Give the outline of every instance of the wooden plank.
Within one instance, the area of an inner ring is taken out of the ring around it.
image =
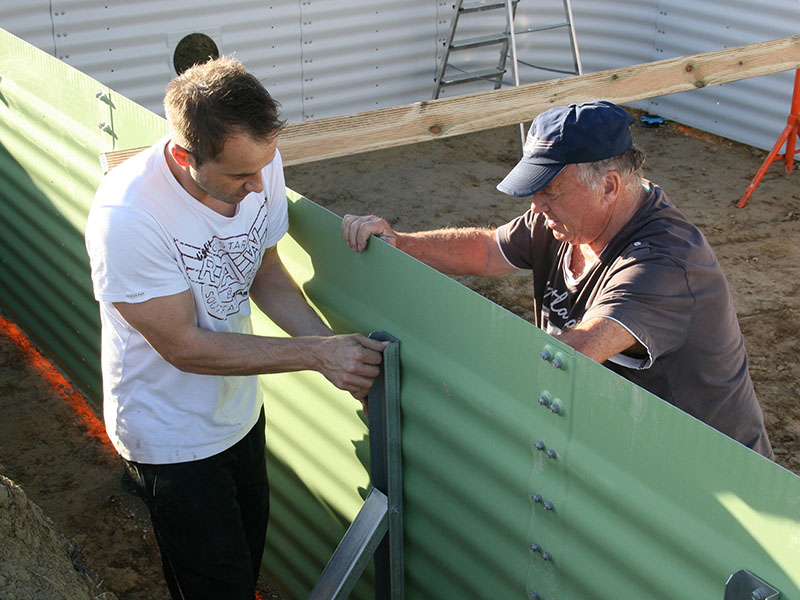
[[[147,146],[128,149],[113,151],[111,151],[101,154],[100,160],[104,175],[114,167],[149,147]]]
[[[279,145],[284,162],[288,166],[470,133],[530,121],[541,112],[555,106],[597,99],[605,99],[621,104],[735,81],[800,68],[800,34],[766,42],[564,78],[539,82],[522,86],[434,100],[342,116],[290,124],[281,133]],[[115,155],[125,151],[106,154],[109,167],[114,166]]]
[[[577,76],[467,95],[288,125],[281,135],[279,146],[286,166],[475,132],[532,120],[538,114],[551,107],[596,99],[606,99],[620,104],[783,71],[800,67],[800,35],[773,41]]]

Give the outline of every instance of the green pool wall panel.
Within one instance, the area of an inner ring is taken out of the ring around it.
[[[102,151],[146,145],[167,131],[162,119],[51,56],[0,29],[0,169],[4,183],[0,192],[0,229],[0,304],[50,356],[57,357],[60,365],[97,403],[101,394],[99,363],[99,322],[96,304],[92,298],[88,261],[84,247],[83,230],[90,201],[103,175],[99,158]],[[96,98],[98,92],[105,92],[108,102]],[[106,122],[110,131],[103,131],[97,126]]]
[[[382,242],[374,241],[366,253],[355,255],[341,243],[339,217],[291,193],[291,239],[281,244],[282,256],[322,314],[342,331],[385,330],[401,340],[407,590],[410,598],[523,598],[534,589],[544,598],[677,598],[688,592],[703,598],[722,597],[727,576],[744,567],[781,590],[784,597],[800,597],[800,478],[548,337],[533,326]],[[565,369],[556,369],[538,355],[547,344],[564,355]],[[547,390],[563,408],[557,415],[536,401]],[[534,542],[552,555],[550,562],[529,550]],[[553,459],[535,447],[538,440],[557,453]],[[312,437],[300,419],[296,438]],[[554,510],[544,510],[543,502],[553,502]],[[343,405],[355,414],[358,404]],[[539,492],[542,504],[531,500]]]
[[[534,589],[545,599],[722,598],[727,576],[746,567],[781,591],[781,598],[800,600],[800,479],[567,348],[519,318],[381,242],[374,241],[367,252],[355,255],[340,241],[339,217],[290,192],[291,235],[280,243],[281,255],[318,310],[339,332],[385,330],[401,340],[406,579],[408,599],[525,598]],[[163,120],[107,88],[113,107],[94,97],[103,87],[59,61],[0,30],[0,218],[6,230],[0,240],[0,304],[92,397],[99,398],[99,326],[83,244],[83,224],[96,186],[102,175],[97,157],[101,152],[150,144],[166,131]],[[367,428],[358,403],[313,372],[262,377],[267,409],[272,512],[264,567],[289,598],[304,598],[363,501],[369,484]],[[566,368],[559,371],[538,357],[546,343],[563,354]],[[563,410],[557,415],[536,401],[544,390],[558,398]],[[370,571],[355,588],[353,598],[372,598]],[[257,311],[254,324],[260,333],[283,334]],[[537,440],[557,451],[554,459],[536,448]],[[534,542],[553,555],[550,561],[530,549]],[[111,124],[113,136],[96,127],[101,120]]]

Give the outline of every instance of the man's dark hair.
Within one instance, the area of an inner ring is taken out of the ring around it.
[[[225,56],[192,67],[173,79],[168,85],[164,101],[165,112],[174,141],[191,153],[198,166],[214,158],[222,151],[226,138],[233,133],[244,133],[257,140],[269,140],[279,132],[284,123],[279,117],[279,105],[270,95],[258,79],[246,70],[240,61]]]

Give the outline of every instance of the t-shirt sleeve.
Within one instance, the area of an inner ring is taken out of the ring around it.
[[[695,301],[688,284],[685,268],[670,258],[643,247],[619,259],[604,283],[602,291],[583,316],[584,321],[599,317],[609,318],[618,322],[627,329],[646,347],[649,357],[639,368],[649,368],[656,359],[683,346],[689,332]]]
[[[532,269],[533,245],[534,214],[530,209],[525,213],[496,229],[496,240],[502,254],[509,264],[519,269]]]
[[[90,259],[95,298],[99,301],[136,303],[185,291],[189,286],[165,235],[152,216],[146,213],[125,207],[115,206],[111,207],[99,207],[90,214],[86,230],[86,245]]]
[[[275,159],[266,167],[263,175],[264,181],[268,183],[267,197],[268,203],[268,212],[267,235],[265,242],[265,248],[270,248],[276,245],[281,238],[285,235],[289,228],[288,205],[285,181],[280,152],[276,151]]]

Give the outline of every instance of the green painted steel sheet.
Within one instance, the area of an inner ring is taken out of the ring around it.
[[[290,238],[281,243],[281,254],[316,305],[333,326],[342,331],[383,329],[401,340],[407,590],[409,598],[524,598],[534,590],[545,599],[723,597],[726,578],[739,569],[749,569],[783,592],[781,598],[800,598],[800,478],[562,345],[528,323],[415,260],[376,240],[366,253],[355,255],[340,241],[340,218],[292,193]],[[337,394],[309,395],[297,377],[295,393],[269,399],[271,450],[290,464],[309,494],[324,498],[332,529],[356,515],[367,474],[357,468],[361,493],[326,495],[326,480],[363,461],[357,451],[367,430],[330,420],[330,398],[358,424],[357,403]],[[563,354],[565,368],[556,369],[538,355],[547,346]],[[536,401],[545,390],[559,402],[558,415]],[[315,453],[305,441],[329,438]],[[277,559],[283,548],[272,545],[267,563]],[[317,377],[309,375],[309,386],[323,388]],[[339,452],[330,463],[336,438]],[[302,598],[308,586],[293,593]]]
[[[146,145],[166,131],[164,120],[7,32],[0,30],[0,168],[3,183],[0,193],[0,305],[23,326],[24,330],[74,378],[96,402],[101,396],[99,365],[99,323],[97,306],[92,296],[88,262],[83,241],[84,226],[92,196],[103,175],[99,158],[102,151]],[[107,101],[95,97],[100,92],[106,93]],[[106,122],[108,131],[98,126]]]
[[[448,278],[378,241],[364,254],[354,254],[340,241],[339,217],[290,192],[291,231],[279,249],[294,276],[326,319],[339,331],[385,330],[401,340],[406,580],[409,599],[525,598],[535,589],[544,599],[723,598],[726,577],[741,568],[749,569],[781,591],[781,598],[800,600],[800,479],[568,349],[522,320]],[[99,84],[0,30],[0,227],[0,303],[84,388],[97,396],[99,376],[98,322],[82,243],[83,222],[101,173],[97,157],[103,151],[149,144],[164,132],[164,120],[108,90],[113,107],[95,98]],[[268,443],[273,506],[265,566],[290,598],[304,598],[362,504],[369,486],[367,428],[357,402],[313,372],[262,377],[268,412]],[[563,354],[566,369],[556,369],[538,356],[547,343]],[[372,597],[369,572],[353,591],[355,599]],[[544,390],[560,402],[558,415],[537,402]],[[256,314],[257,331],[281,335],[265,317]],[[112,124],[113,137],[96,127],[100,119]]]

